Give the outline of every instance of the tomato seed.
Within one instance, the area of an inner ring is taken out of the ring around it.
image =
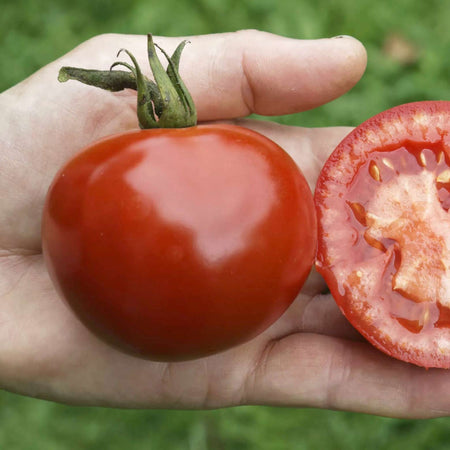
[[[382,163],[383,161],[384,165],[393,170],[394,170],[394,165],[390,159],[386,158],[382,158]]]
[[[347,202],[350,207],[357,221],[364,226],[367,226],[366,213],[364,206],[359,203],[355,202]]]
[[[381,181],[381,177],[379,168],[374,161],[371,161],[369,165],[369,172],[372,178],[377,181]]]
[[[419,161],[422,166],[425,167],[427,166],[427,162],[424,152],[422,151],[419,155]]]
[[[450,183],[450,169],[447,169],[442,172],[437,176],[436,181],[439,183]]]

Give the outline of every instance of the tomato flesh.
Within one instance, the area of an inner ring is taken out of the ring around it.
[[[394,357],[426,367],[450,367],[450,149],[448,135],[450,128],[450,107],[448,102],[423,102],[402,106],[378,115],[361,125],[340,144],[323,169],[316,189],[315,198],[319,222],[319,244],[317,267],[329,284],[332,293],[343,312],[360,332],[377,347]]]
[[[316,245],[316,222],[312,195],[305,179],[291,158],[276,144],[255,132],[230,125],[212,125],[182,129],[137,131],[111,137],[94,144],[70,161],[57,175],[49,191],[44,211],[42,232],[45,258],[51,275],[62,295],[83,322],[100,337],[131,353],[156,360],[180,360],[200,357],[224,350],[254,337],[274,322],[294,300],[312,267]]]

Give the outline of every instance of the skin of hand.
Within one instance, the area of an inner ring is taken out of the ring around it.
[[[136,55],[141,67],[146,68],[146,36],[102,35],[90,40],[0,95],[0,110],[3,116],[0,125],[0,291],[0,387],[17,393],[70,404],[134,408],[216,408],[237,405],[268,405],[324,408],[363,412],[394,417],[426,417],[447,416],[450,411],[450,373],[443,370],[425,370],[390,358],[371,347],[348,324],[329,295],[324,294],[324,281],[314,271],[296,300],[280,320],[257,338],[236,348],[207,358],[181,363],[155,363],[124,354],[98,340],[80,323],[57,295],[47,273],[41,252],[40,225],[43,202],[52,177],[65,162],[86,145],[104,136],[136,128],[136,93],[132,90],[110,93],[75,82],[60,84],[57,80],[58,69],[64,65],[108,70],[118,49],[124,47]],[[318,106],[341,96],[358,81],[365,70],[366,54],[362,44],[350,37],[302,41],[251,30],[233,33],[192,37],[183,54],[180,71],[196,103],[200,121],[227,120],[254,129],[268,136],[286,149],[303,171],[312,189],[324,161],[337,144],[351,130],[347,128],[303,129],[241,118],[253,112],[265,115],[290,114]],[[182,38],[155,38],[170,54]]]

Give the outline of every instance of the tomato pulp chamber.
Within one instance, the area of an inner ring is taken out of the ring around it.
[[[411,332],[418,333],[431,327],[450,327],[450,275],[447,269],[450,265],[450,222],[448,210],[450,205],[450,170],[448,160],[441,145],[432,148],[408,144],[399,148],[371,153],[370,159],[361,166],[345,198],[349,209],[348,221],[355,234],[354,257],[362,261],[378,257],[382,253],[388,256],[378,295],[388,301],[392,317]]]

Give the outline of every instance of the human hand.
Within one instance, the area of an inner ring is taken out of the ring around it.
[[[2,176],[0,182],[0,387],[19,393],[74,404],[137,408],[210,408],[246,404],[259,404],[339,409],[402,417],[426,417],[446,415],[450,412],[450,374],[442,370],[426,370],[391,359],[364,342],[343,317],[329,294],[321,294],[326,287],[322,279],[313,272],[295,302],[275,324],[257,338],[234,349],[203,359],[179,363],[154,363],[124,354],[98,340],[81,324],[58,297],[48,276],[41,253],[40,232],[41,213],[46,192],[54,173],[77,151],[98,138],[137,127],[135,91],[110,93],[73,82],[61,85],[57,82],[58,69],[64,65],[108,69],[118,48],[125,47],[137,56],[142,68],[146,66],[146,36],[103,35],[90,40],[0,96],[0,105],[3,116],[0,135]],[[346,128],[304,129],[239,118],[254,112],[265,115],[288,114],[315,107],[341,95],[356,83],[364,71],[366,56],[361,44],[350,38],[299,41],[254,31],[192,37],[182,59],[180,71],[196,103],[200,121],[231,120],[267,135],[288,151],[301,168],[312,188],[325,159],[339,141],[350,131]],[[179,42],[178,38],[155,38],[170,53]]]

